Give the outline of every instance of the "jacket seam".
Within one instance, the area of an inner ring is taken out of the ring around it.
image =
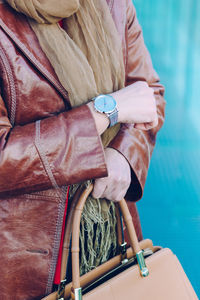
[[[15,123],[16,111],[17,102],[16,99],[17,97],[16,93],[16,89],[15,82],[13,74],[11,67],[4,50],[0,46],[0,57],[4,66],[7,76],[9,84],[10,94],[11,99],[10,112],[10,121],[12,125],[13,127]]]
[[[30,178],[26,178],[28,179],[24,179],[24,180],[17,183],[17,188],[14,190],[13,191],[16,191],[20,189],[25,189],[26,185],[26,184],[30,184]],[[3,186],[5,185],[1,185],[0,188],[0,193],[6,193],[8,192],[8,189],[3,189]],[[44,181],[45,184],[49,184],[49,179],[48,181]],[[12,191],[11,188],[9,191]],[[33,187],[34,189],[34,186]],[[23,194],[24,196],[24,193]]]
[[[55,197],[51,196],[41,195],[37,195],[23,194],[23,198],[21,195],[21,198],[35,199],[36,201],[39,200],[41,202],[42,201],[46,202],[46,199],[48,199],[48,202],[54,202],[52,203],[56,202],[52,200],[53,201],[49,201],[49,199],[60,199],[60,197],[54,196]],[[44,199],[45,196],[45,201]]]
[[[39,120],[35,123],[36,128],[35,145],[41,158],[41,160],[43,164],[45,170],[49,178],[54,189],[59,189],[59,187],[56,181],[54,176],[47,158],[45,152],[42,147],[41,143],[40,130],[40,125],[41,121]]]
[[[55,230],[53,246],[52,253],[52,257],[51,262],[49,267],[47,283],[46,288],[46,294],[48,294],[51,292],[53,283],[54,275],[56,267],[57,261],[58,251],[60,246],[61,228],[62,230],[63,217],[65,205],[67,191],[65,186],[61,188],[60,189],[55,179],[49,163],[44,150],[43,149],[41,144],[40,129],[40,125],[41,121],[39,120],[37,121],[36,122],[36,131],[35,142],[36,150],[37,148],[39,154],[45,170],[51,182],[54,189],[58,192],[57,194],[60,200],[59,202],[57,214]]]
[[[43,193],[39,192],[41,193],[37,192],[39,193],[34,192],[34,194],[30,193],[31,194],[27,193],[26,193],[21,196],[18,197],[23,197],[21,198],[25,197],[33,199],[37,199],[35,200],[39,199],[41,202],[41,198],[42,200],[45,196],[45,199],[53,199],[51,198],[55,199],[59,199],[61,198],[57,196],[59,195],[53,195],[55,194],[51,195],[47,195]],[[55,202],[54,200],[53,202]]]
[[[56,228],[55,232],[54,239],[52,254],[52,258],[51,263],[49,268],[48,277],[46,288],[46,295],[50,294],[52,291],[54,276],[56,268],[58,256],[58,253],[60,245],[61,232],[62,228],[63,220],[64,213],[66,200],[67,190],[67,186],[63,186],[60,190],[61,191],[61,195],[60,200],[58,207],[56,223]]]

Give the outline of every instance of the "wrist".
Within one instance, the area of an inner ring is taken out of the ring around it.
[[[118,112],[118,123],[123,123],[123,111],[121,102],[123,101],[120,101],[120,96],[118,92],[114,92],[114,93],[109,94],[115,99]]]
[[[107,129],[109,125],[109,121],[108,117],[104,114],[101,114],[95,111],[93,103],[93,101],[90,102],[86,104],[89,108],[91,112],[95,122],[97,130],[100,136],[106,129]]]

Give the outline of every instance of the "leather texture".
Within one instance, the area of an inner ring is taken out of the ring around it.
[[[150,273],[148,277],[142,278],[139,273],[137,265],[130,268],[83,296],[84,300],[102,299],[107,300],[121,300],[123,299],[142,300],[146,299],[151,300],[175,300],[179,299],[184,300],[199,300],[193,289],[183,269],[176,256],[170,250],[166,248],[159,251],[146,259],[146,263]]]
[[[157,251],[145,259],[146,264],[149,271],[149,276],[145,277],[141,277],[138,265],[133,266],[94,289],[90,292],[83,296],[83,299],[102,299],[109,300],[134,299],[143,300],[147,298],[151,300],[159,299],[168,300],[173,300],[182,299],[186,300],[193,299],[193,300],[198,299],[183,269],[176,256],[172,253],[170,249],[165,248]],[[79,268],[79,233],[81,214],[85,202],[89,194],[92,190],[93,186],[91,185],[82,193],[76,206],[73,219],[72,238],[72,291],[81,287]],[[133,254],[139,253],[142,249],[138,241],[136,233],[129,210],[124,199],[118,203],[128,232],[128,233]],[[72,299],[74,299],[73,294],[72,292]]]
[[[80,283],[81,287],[85,288],[86,287],[91,283],[98,279],[105,274],[121,264],[121,255],[116,256],[100,266],[99,267],[80,277]],[[145,249],[147,248],[153,250],[151,251],[156,251],[161,248],[153,246],[152,241],[148,239],[146,239],[139,242],[139,244],[141,249]],[[67,300],[70,296],[72,287],[72,283],[66,284],[64,296]],[[57,293],[56,291],[43,298],[42,300],[56,300],[57,298]],[[131,259],[135,254],[131,248],[127,248],[127,259]]]
[[[122,256],[118,255],[114,257],[105,263],[84,275],[79,279],[79,240],[80,222],[81,216],[85,202],[94,187],[91,183],[87,188],[80,188],[76,191],[67,221],[68,223],[66,227],[62,255],[61,280],[65,280],[66,276],[67,263],[69,258],[69,253],[71,249],[72,259],[73,275],[74,283],[73,288],[81,287],[85,287],[116,267],[120,265],[122,260]],[[129,208],[125,206],[124,214],[126,214],[126,225],[132,226],[132,233],[136,242],[136,248],[134,245],[134,249],[128,248],[126,252],[126,257],[129,259],[136,255],[136,252],[140,251],[140,249],[152,249],[150,250],[155,251],[159,248],[155,247],[154,248],[151,240],[143,240],[139,243],[138,243],[136,235],[132,222],[132,218],[128,209]],[[118,204],[116,206],[117,218],[118,242],[120,247],[122,240],[122,234],[121,221],[119,216],[119,212],[120,208]],[[69,298],[72,287],[72,283],[70,283],[65,286],[64,295],[65,299]],[[55,292],[42,299],[45,300],[57,300],[57,292]],[[72,244],[70,249],[71,239],[72,235]],[[75,269],[73,268],[75,263]]]
[[[67,93],[63,88],[47,58],[42,51],[37,39],[24,16],[13,11],[4,1],[0,1],[0,173],[0,215],[1,271],[0,282],[1,298],[7,300],[18,299],[23,300],[40,299],[51,292],[59,247],[62,224],[66,195],[66,186],[75,183],[88,179],[106,176],[107,172],[103,148],[95,127],[95,123],[89,109],[84,105],[75,109],[71,109]],[[110,146],[121,152],[129,162],[132,168],[132,181],[131,186],[126,196],[127,200],[136,201],[141,197],[157,132],[163,123],[165,103],[163,97],[164,89],[153,69],[149,55],[144,44],[141,29],[138,24],[133,5],[131,0],[107,0],[122,42],[126,72],[126,85],[130,84],[138,80],[145,80],[154,88],[158,106],[159,124],[157,128],[146,133],[136,130],[130,125],[123,125],[119,133]],[[137,225],[137,234],[141,240],[142,236],[138,213],[133,201],[130,205],[134,220]]]

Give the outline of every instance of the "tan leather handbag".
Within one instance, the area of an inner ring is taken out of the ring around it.
[[[72,245],[71,249],[72,255],[72,283],[65,285],[65,279],[64,279],[69,249],[69,230],[66,234],[66,239],[64,244],[64,248],[62,266],[62,272],[63,280],[60,285],[59,292],[54,292],[42,300],[62,300],[71,298],[77,300],[103,300],[122,300],[126,299],[139,300],[194,300],[198,299],[180,263],[175,255],[168,248],[154,247],[151,240],[144,240],[139,243],[136,234],[130,213],[126,204],[125,200],[120,201],[119,206],[125,224],[128,232],[131,247],[127,249],[121,244],[122,253],[81,277],[79,271],[79,237],[80,219],[84,204],[93,187],[92,184],[80,194],[78,190],[74,201],[76,205],[73,210]],[[118,233],[119,241],[121,238],[121,228],[118,213]]]

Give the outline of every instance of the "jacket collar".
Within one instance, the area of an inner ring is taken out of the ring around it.
[[[48,59],[42,50],[35,34],[32,30],[28,22],[26,17],[22,14],[18,13],[11,8],[8,4],[1,0],[0,1],[0,26],[3,30],[12,40],[27,58],[43,75],[58,91],[67,102],[69,106],[69,100],[67,91],[63,87],[59,81],[57,76],[55,72]],[[106,0],[109,7],[112,12],[114,0]]]
[[[3,30],[12,40],[27,58],[43,75],[57,90],[68,103],[69,104],[68,94],[67,92],[60,83],[55,72],[48,59],[42,50],[40,46],[36,36],[32,30],[25,16],[13,10],[8,4],[0,2],[0,26]]]

